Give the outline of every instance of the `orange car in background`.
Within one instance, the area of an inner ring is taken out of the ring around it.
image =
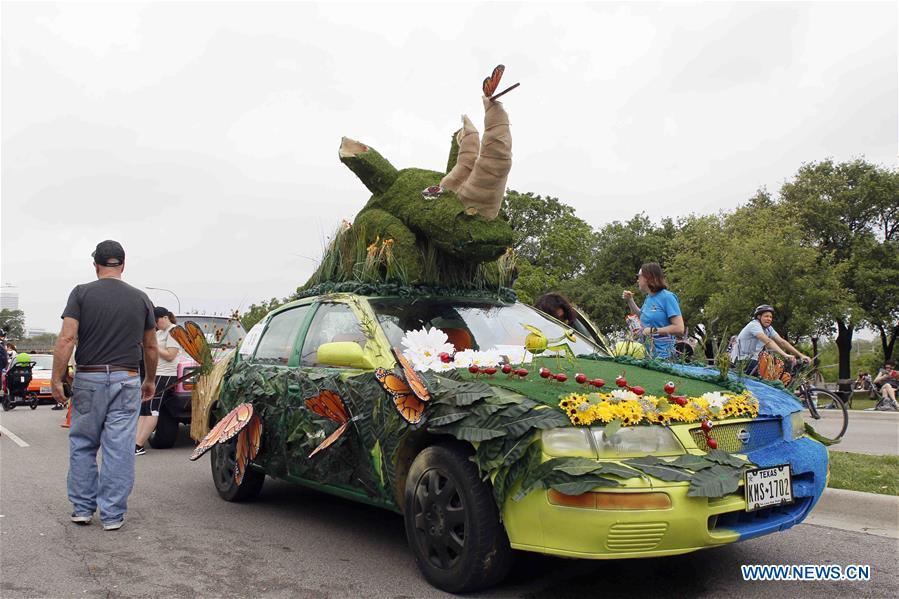
[[[40,404],[56,404],[52,397],[50,380],[52,371],[53,358],[53,354],[31,354],[31,359],[35,364],[32,370],[32,379],[28,387],[28,392],[37,395]]]

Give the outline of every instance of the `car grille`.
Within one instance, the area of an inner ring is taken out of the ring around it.
[[[780,419],[768,419],[737,423],[716,424],[711,431],[711,437],[717,441],[719,449],[730,453],[739,452],[744,452],[762,448],[782,440],[783,434]],[[700,427],[690,429],[690,433],[698,448],[705,451],[709,449],[706,443],[706,436]]]
[[[606,548],[611,551],[620,552],[631,552],[651,550],[658,546],[667,530],[668,522],[652,522],[650,523],[617,523],[611,526],[606,542]]]

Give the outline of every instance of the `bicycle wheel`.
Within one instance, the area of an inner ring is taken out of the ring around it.
[[[807,409],[803,414],[806,423],[810,425],[820,436],[833,441],[839,440],[846,432],[848,425],[848,409],[840,397],[823,389],[809,388],[805,396],[808,402]]]

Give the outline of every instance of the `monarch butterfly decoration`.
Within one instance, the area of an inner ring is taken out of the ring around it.
[[[490,100],[494,100],[514,89],[521,84],[516,83],[499,93],[495,93],[498,87],[506,66],[502,64],[498,64],[494,69],[490,76],[484,79],[482,86],[483,95]]]
[[[394,348],[393,351],[399,364],[401,365],[406,382],[409,386],[416,397],[425,402],[430,400],[430,394],[427,388],[421,378],[409,362],[398,348]]]
[[[405,380],[392,372],[382,368],[376,369],[375,376],[394,401],[395,406],[402,417],[411,424],[417,424],[421,420],[424,409],[424,403],[430,399],[430,394],[424,383],[408,361],[397,348],[393,350],[402,369]]]
[[[311,452],[308,457],[311,458],[316,454],[336,442],[347,429],[349,422],[349,415],[341,398],[335,393],[329,390],[326,390],[313,397],[306,399],[305,404],[309,410],[319,415],[337,422],[340,426]]]
[[[212,354],[206,338],[200,326],[192,321],[186,321],[183,326],[177,325],[171,329],[171,335],[200,367],[196,374],[198,376],[206,375],[211,369],[214,362]]]
[[[261,419],[254,411],[252,405],[247,402],[239,405],[230,412],[205,436],[194,450],[189,459],[195,461],[218,443],[227,443],[237,435],[235,455],[235,482],[239,485],[242,480],[249,462],[257,456],[260,447],[262,428]]]

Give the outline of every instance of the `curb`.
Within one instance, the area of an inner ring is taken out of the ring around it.
[[[896,539],[899,539],[899,496],[884,495],[839,489],[826,488],[820,499],[804,523]]]

